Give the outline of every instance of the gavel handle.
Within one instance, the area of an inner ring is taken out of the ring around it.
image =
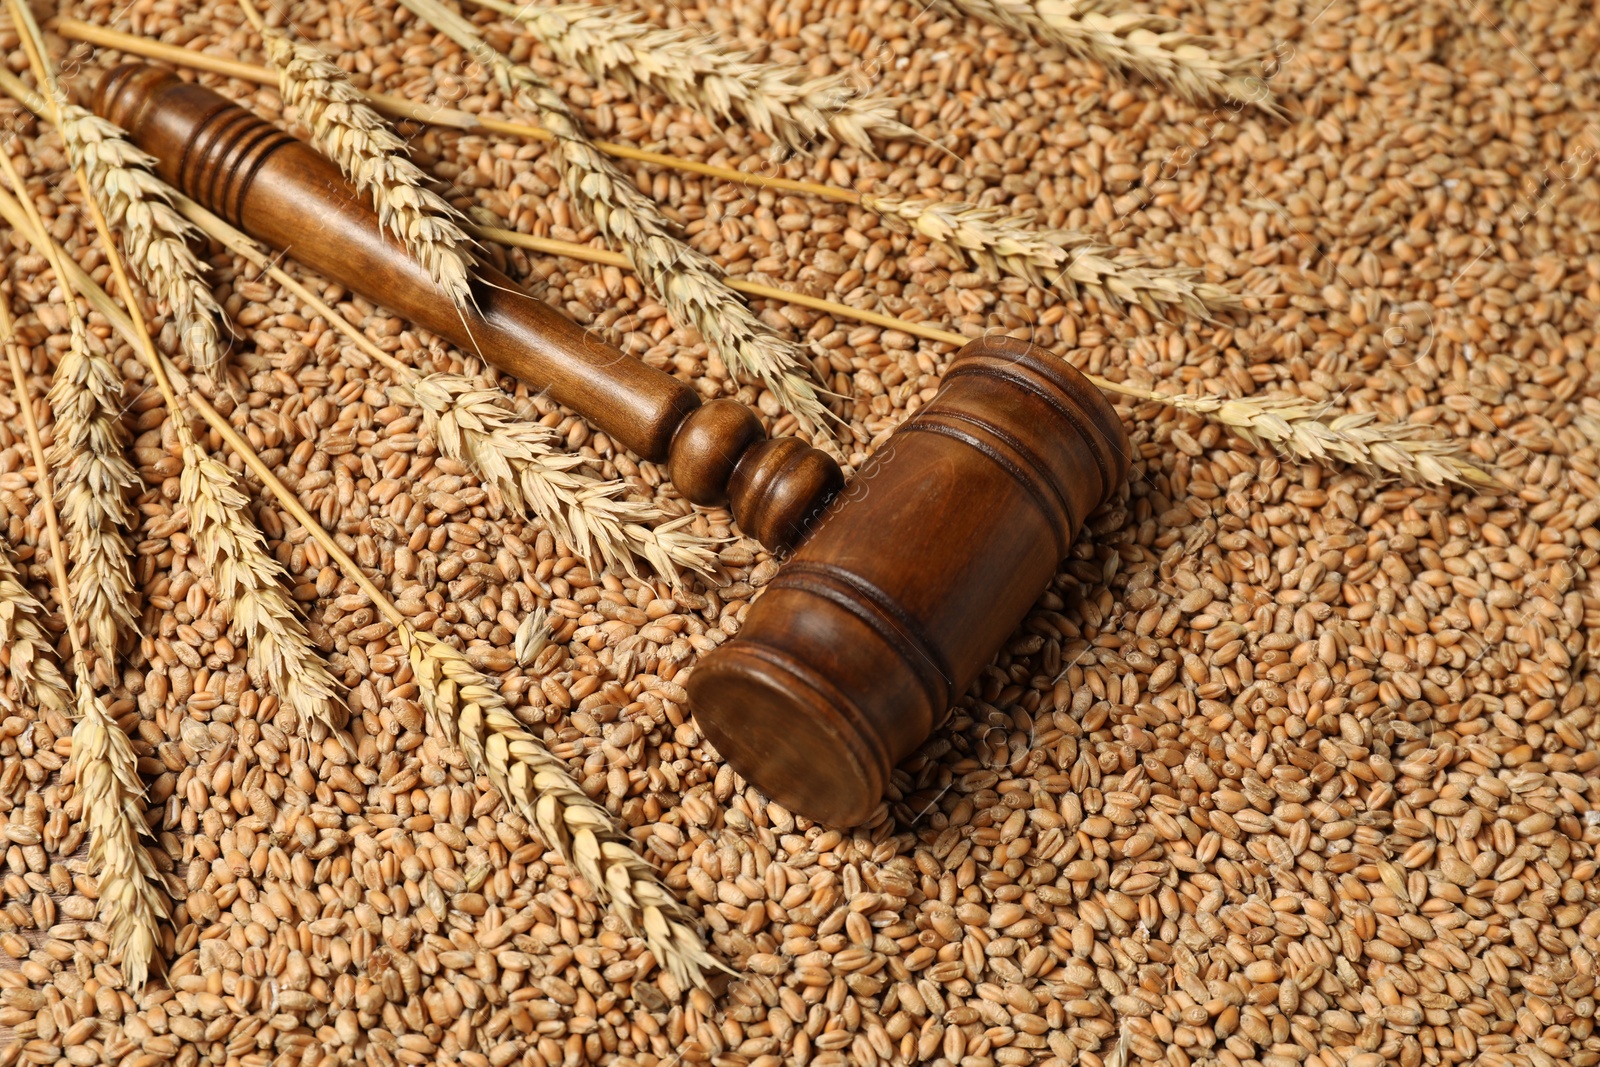
[[[686,498],[701,505],[728,503],[742,529],[773,549],[794,544],[844,481],[831,457],[792,438],[769,440],[754,412],[731,400],[702,403],[690,386],[623,353],[527,293],[508,277],[480,263],[472,287],[472,306],[459,309],[401,243],[381,229],[376,213],[330,160],[211,91],[156,67],[130,63],[106,73],[94,97],[97,112],[127,130],[135,143],[156,158],[161,177],[258,240],[291,255],[299,262],[543,390],[643,458],[668,464],[669,475]]]

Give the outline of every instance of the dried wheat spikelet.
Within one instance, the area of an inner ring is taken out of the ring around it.
[[[55,434],[47,456],[56,477],[71,566],[72,591],[78,616],[105,657],[113,658],[119,631],[133,632],[136,624],[132,603],[135,585],[129,561],[131,546],[129,536],[138,519],[126,496],[141,483],[125,455],[126,435],[120,417],[123,405],[123,379],[109,356],[95,350],[74,304],[68,349],[58,366],[48,397],[55,419]],[[76,299],[67,289],[68,303]]]
[[[434,0],[400,0],[405,6],[456,42],[470,56],[494,72],[495,79],[517,106],[537,113],[542,126],[554,136],[556,165],[575,207],[627,256],[638,276],[678,324],[692,325],[737,380],[758,382],[807,429],[819,435],[829,415],[807,377],[800,348],[769,330],[725,283],[724,271],[708,256],[677,238],[659,207],[593,145],[559,94],[531,68],[514,63],[488,45],[468,20]]]
[[[236,477],[227,466],[209,455],[186,433],[179,493],[188,515],[190,533],[215,584],[216,596],[229,607],[231,626],[248,648],[250,672],[265,682],[295,714],[300,731],[317,742],[338,730],[337,686],[281,584],[284,568],[268,554],[258,526],[248,520],[248,497],[237,488]]]
[[[1141,11],[1111,10],[1105,0],[942,0],[951,10],[1060,46],[1081,57],[1101,64],[1115,72],[1130,72],[1167,87],[1189,101],[1199,103],[1222,99],[1256,105],[1270,112],[1277,111],[1264,81],[1254,71],[1259,65],[1252,57],[1231,55],[1220,41],[1183,32],[1172,18]]]
[[[1255,445],[1276,447],[1299,459],[1315,462],[1341,461],[1379,479],[1388,475],[1412,485],[1437,486],[1452,484],[1487,490],[1500,484],[1467,456],[1456,442],[1437,436],[1433,428],[1380,419],[1374,412],[1333,413],[1324,405],[1292,397],[1254,397],[1237,399],[1156,393],[1118,385],[1114,390],[1185,411],[1208,416],[1229,427]]]
[[[214,376],[222,363],[216,324],[223,313],[201,276],[202,266],[189,247],[200,234],[172,208],[169,187],[153,173],[154,159],[128,142],[120,128],[75,105],[62,105],[59,128],[74,167],[81,167],[110,225],[120,227],[123,252],[148,293],[166,303],[178,330],[182,350],[195,370]]]
[[[494,486],[510,508],[529,510],[545,519],[554,534],[597,569],[617,565],[637,576],[635,555],[648,563],[655,572],[677,584],[683,569],[710,576],[717,564],[715,543],[685,529],[692,515],[656,525],[662,516],[650,502],[619,499],[628,487],[620,480],[600,481],[577,470],[587,462],[583,457],[556,450],[554,433],[548,428],[521,418],[505,406],[503,395],[460,375],[436,374],[411,382],[407,388],[444,454],[472,468],[484,484]]]
[[[921,138],[914,130],[897,120],[894,102],[881,96],[861,94],[840,74],[808,78],[803,68],[750,62],[746,53],[728,49],[725,43],[685,28],[665,29],[653,25],[636,13],[605,6],[566,4],[551,6],[515,5],[499,0],[471,0],[522,23],[562,64],[579,67],[597,79],[615,78],[636,94],[642,89],[657,91],[672,101],[718,120],[741,120],[789,148],[805,152],[827,139],[873,152],[872,135],[890,138]]]
[[[1151,271],[1117,261],[1112,250],[1081,231],[1036,228],[1026,217],[1007,215],[998,208],[913,198],[864,195],[861,207],[942,247],[964,261],[969,258],[991,275],[1000,270],[1041,287],[1059,286],[1071,294],[1080,289],[1117,307],[1135,303],[1154,313],[1173,305],[1203,317],[1211,310],[1237,306],[1239,299],[1223,287],[1195,279],[1193,271]]]
[[[619,838],[611,815],[580,789],[567,766],[512,717],[494,683],[471,666],[465,655],[431,635],[402,624],[396,630],[410,662],[427,714],[444,737],[462,749],[475,773],[487,776],[514,812],[526,820],[602,900],[607,900],[629,931],[641,934],[655,956],[682,986],[705,986],[704,971],[718,965],[705,950],[682,905],[661,882],[656,871]]]
[[[40,622],[44,609],[23,584],[4,547],[0,545],[0,657],[17,687],[15,697],[8,687],[0,686],[0,708],[9,713],[17,711],[19,698],[47,710],[70,714],[74,698],[56,662],[55,650]]]
[[[144,985],[156,950],[156,931],[169,912],[157,889],[162,879],[141,838],[150,834],[141,802],[144,792],[137,772],[137,757],[128,738],[96,694],[84,670],[80,667],[77,685],[78,722],[73,730],[71,762],[90,840],[89,855],[91,866],[98,869],[100,913],[107,926],[111,946],[121,946],[123,977],[134,990]]]
[[[405,144],[369,105],[344,71],[312,46],[297,42],[279,30],[260,25],[259,30],[268,59],[279,76],[280,93],[285,103],[295,106],[316,147],[336,162],[357,188],[371,195],[382,227],[398,238],[459,309],[471,305],[472,239],[460,228],[465,219],[446,201],[428,187],[425,173],[404,156]]]
[[[513,649],[518,665],[525,668],[531,667],[549,642],[551,634],[547,610],[541,606],[528,613],[521,622],[514,636]]]

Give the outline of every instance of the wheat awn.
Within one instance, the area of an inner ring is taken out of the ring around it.
[[[1270,91],[1255,71],[1259,64],[1254,57],[1230,55],[1218,40],[1187,34],[1171,18],[1142,11],[1112,9],[1109,4],[1094,0],[942,0],[949,9],[1057,45],[1119,73],[1130,72],[1167,87],[1193,103],[1227,99],[1276,112]]]
[[[534,111],[555,138],[557,167],[573,204],[623,251],[648,289],[680,324],[692,325],[737,380],[758,382],[808,430],[820,434],[830,415],[806,376],[800,348],[769,330],[726,285],[723,271],[711,258],[676,238],[658,206],[612,164],[588,138],[559,94],[532,69],[515,63],[489,46],[467,19],[434,0],[401,0],[406,7],[456,42],[466,53],[492,70],[498,83],[519,107]]]
[[[462,229],[465,219],[442,197],[428,187],[427,175],[404,155],[405,144],[369,104],[344,71],[315,48],[292,39],[287,33],[264,25],[248,0],[244,9],[255,24],[272,67],[278,72],[280,93],[285,103],[296,108],[316,147],[339,165],[358,189],[371,195],[381,226],[400,241],[460,310],[472,304],[472,240]]]
[[[665,29],[654,26],[637,13],[587,4],[515,5],[499,0],[470,0],[519,22],[564,64],[579,67],[597,79],[615,77],[634,93],[647,88],[715,120],[740,119],[788,148],[807,152],[823,141],[833,140],[872,152],[872,137],[920,138],[896,118],[894,101],[857,90],[842,73],[809,78],[801,67],[754,63],[746,55],[708,36],[691,33],[687,28]]]

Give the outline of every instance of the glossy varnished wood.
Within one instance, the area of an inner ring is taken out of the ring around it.
[[[1120,422],[1101,394],[1058,358],[1019,341],[995,338],[969,344],[952,364],[939,395],[888,441],[837,499],[748,614],[739,638],[706,656],[687,683],[697,720],[727,760],[773,799],[814,818],[847,826],[867,818],[883,794],[891,767],[924,741],[1015,628],[1049,581],[1088,514],[1113,492],[1128,470],[1127,445]]]

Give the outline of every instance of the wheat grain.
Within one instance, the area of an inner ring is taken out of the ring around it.
[[[8,687],[0,687],[0,708],[9,714],[18,711],[18,697],[47,710],[67,714],[72,704],[72,695],[57,665],[55,651],[40,621],[44,609],[22,583],[5,547],[0,544],[0,654],[17,689],[15,696]]]
[[[685,530],[691,515],[654,526],[661,514],[650,502],[619,499],[629,486],[620,480],[600,481],[577,471],[587,462],[583,457],[555,450],[552,430],[518,417],[506,407],[502,393],[482,388],[464,375],[435,374],[409,383],[408,390],[444,454],[471,467],[483,483],[494,486],[510,507],[543,516],[554,534],[597,569],[617,565],[636,575],[635,555],[676,584],[682,568],[710,576],[717,566],[714,542]]]
[[[685,911],[652,868],[618,837],[611,815],[579,788],[569,769],[507,711],[504,699],[490,680],[473,668],[463,654],[431,635],[402,624],[397,627],[400,642],[408,656],[424,707],[438,732],[464,751],[475,772],[487,776],[510,807],[536,829],[601,899],[607,899],[628,930],[641,934],[657,959],[682,986],[705,986],[704,971],[719,965],[706,952]]]
[[[456,42],[464,51],[494,72],[496,80],[517,106],[538,113],[541,124],[555,137],[557,165],[567,192],[580,213],[627,256],[645,286],[679,323],[693,326],[737,380],[758,382],[807,429],[819,435],[829,414],[806,376],[800,348],[767,329],[727,285],[722,270],[710,257],[677,239],[659,208],[590,141],[558,93],[530,68],[516,64],[487,45],[468,20],[434,0],[402,0],[405,6]]]
[[[230,608],[232,626],[248,647],[251,674],[267,684],[296,715],[300,730],[315,742],[338,730],[337,686],[282,587],[283,567],[267,553],[260,529],[247,520],[249,499],[236,486],[236,477],[226,465],[208,456],[192,437],[183,444],[183,468],[180,479],[180,499],[188,513],[190,533],[215,584],[216,597]]]
[[[1133,302],[1156,314],[1170,305],[1198,315],[1238,305],[1238,298],[1222,287],[1194,279],[1195,272],[1178,270],[1154,272],[1112,258],[1113,250],[1080,231],[1035,227],[1032,219],[1003,213],[999,208],[901,197],[864,195],[860,204],[901,229],[909,229],[962,259],[969,258],[993,276],[999,270],[1042,287],[1059,286],[1072,295],[1079,289],[1105,300],[1116,309]]]
[[[1292,397],[1231,398],[1158,393],[1136,387],[1096,380],[1104,388],[1180,410],[1206,416],[1234,429],[1254,445],[1277,447],[1299,459],[1320,463],[1337,460],[1375,477],[1393,476],[1409,484],[1431,486],[1450,484],[1483,489],[1498,487],[1499,481],[1468,458],[1456,443],[1438,436],[1432,428],[1384,420],[1372,412],[1338,413],[1327,406]]]
[[[425,173],[403,155],[405,145],[350,82],[347,74],[315,48],[295,41],[280,31],[258,24],[266,55],[279,76],[280,93],[286,103],[297,108],[302,122],[311,132],[313,144],[337,163],[359,190],[370,193],[382,227],[399,239],[459,309],[471,305],[472,239],[460,228],[465,219],[446,201],[428,187]]]
[[[919,135],[895,118],[895,102],[880,96],[861,94],[842,73],[808,78],[803,68],[750,62],[746,53],[728,49],[724,43],[685,28],[665,29],[652,25],[637,14],[610,7],[573,4],[551,6],[515,5],[499,0],[471,1],[518,20],[564,64],[581,68],[597,79],[614,77],[635,94],[648,89],[717,120],[742,120],[789,148],[806,152],[829,138],[871,152],[873,136],[916,139]]]
[[[90,830],[89,863],[98,869],[100,912],[108,927],[110,943],[121,948],[123,976],[134,989],[144,986],[157,947],[155,935],[161,921],[169,914],[156,888],[162,881],[141,837],[151,835],[140,802],[144,794],[137,770],[137,758],[128,738],[96,694],[80,660],[77,684],[78,721],[73,730],[71,763],[82,805],[82,815]]]
[[[1061,46],[1079,56],[1101,64],[1116,73],[1130,72],[1170,88],[1185,99],[1198,103],[1224,99],[1255,105],[1273,113],[1276,109],[1265,83],[1254,71],[1260,64],[1252,57],[1230,55],[1216,39],[1187,34],[1171,18],[1146,12],[1105,9],[1106,4],[1092,0],[942,0],[951,10]]]
[[[154,159],[128,142],[120,128],[73,104],[60,107],[59,129],[74,167],[81,167],[96,200],[111,225],[120,228],[123,252],[147,291],[165,303],[177,327],[182,350],[195,370],[216,377],[222,361],[216,324],[223,313],[202,278],[202,266],[189,247],[200,235],[171,206],[171,189],[153,173]]]

